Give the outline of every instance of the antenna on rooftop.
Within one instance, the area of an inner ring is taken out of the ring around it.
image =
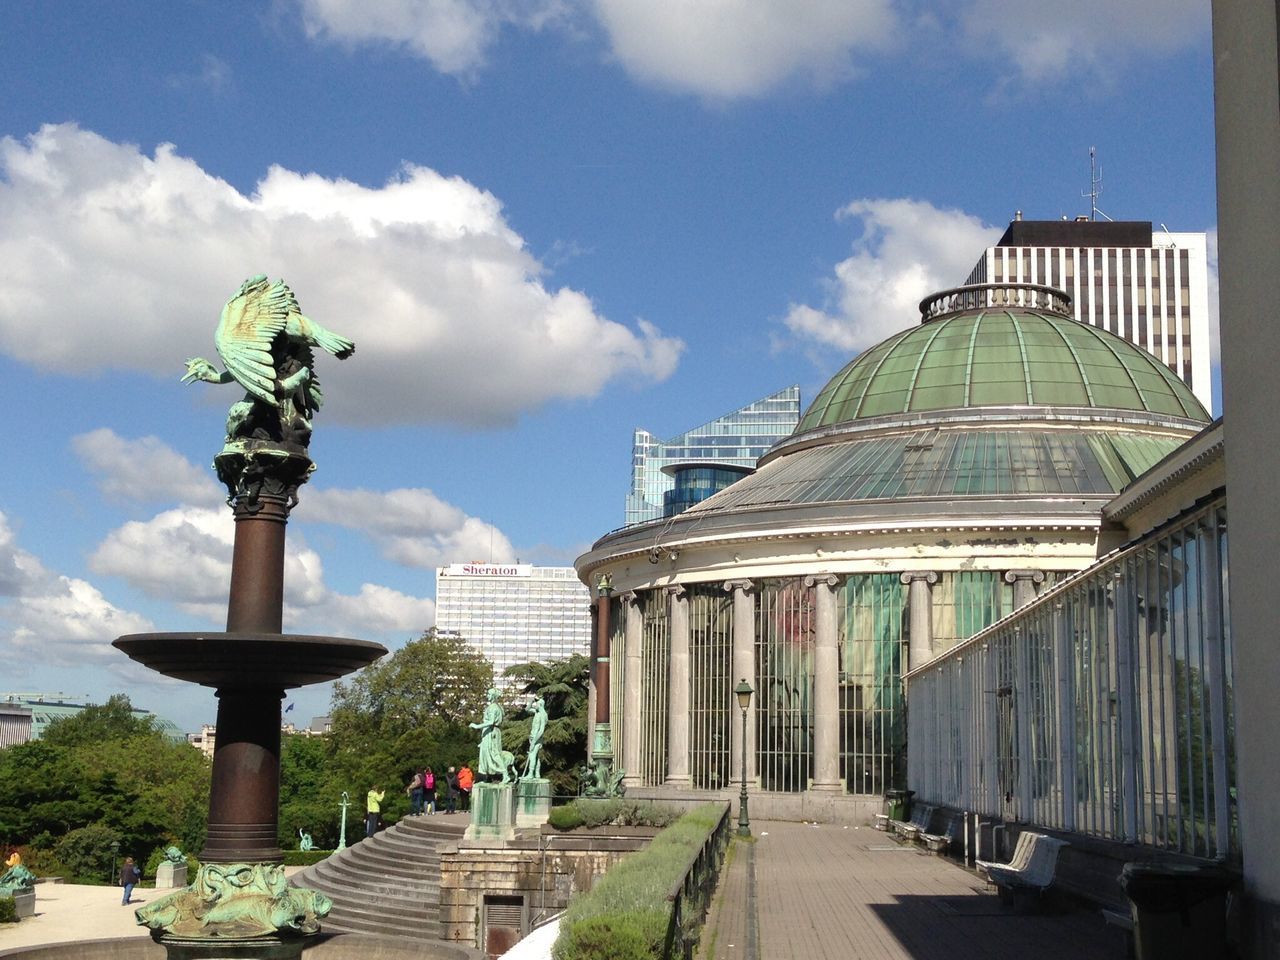
[[[1111,223],[1111,218],[1098,208],[1097,199],[1102,191],[1102,179],[1103,175],[1101,166],[1096,161],[1096,148],[1091,146],[1089,151],[1090,157],[1090,189],[1088,193],[1082,192],[1081,197],[1089,197],[1091,204],[1090,221],[1095,221],[1099,216]]]

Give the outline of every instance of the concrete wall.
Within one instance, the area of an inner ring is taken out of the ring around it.
[[[544,833],[539,839],[514,841],[501,848],[458,845],[441,850],[440,913],[443,939],[479,947],[481,942],[482,905],[486,894],[523,895],[529,927],[564,909],[573,894],[591,889],[594,881],[625,855],[644,847],[658,830],[641,828],[610,828],[600,831],[577,831],[573,834]]]
[[[810,791],[796,793],[760,792],[749,783],[748,802],[749,819],[870,825],[874,822],[875,814],[883,812],[883,797]],[[705,791],[642,786],[629,788],[626,795],[628,800],[651,800],[686,810],[711,802],[730,801],[731,815],[736,820],[739,808],[740,789]]]
[[[1280,726],[1280,620],[1275,615],[1276,561],[1280,553],[1280,451],[1276,425],[1280,348],[1280,186],[1280,47],[1275,0],[1213,0],[1213,14],[1219,232],[1221,351],[1228,498],[1233,523],[1229,532],[1231,626],[1236,659],[1235,690],[1240,822],[1246,885],[1245,933],[1252,957],[1280,957],[1280,765],[1276,764],[1275,732]]]

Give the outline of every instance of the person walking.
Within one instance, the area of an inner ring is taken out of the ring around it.
[[[411,780],[405,790],[410,800],[410,816],[417,816],[421,814],[423,805],[424,793],[423,776],[421,772],[415,771]]]
[[[134,888],[142,879],[141,873],[132,857],[126,857],[120,873],[120,882],[123,888],[122,905],[128,905],[132,902],[131,897]]]
[[[423,772],[424,807],[425,811],[428,815],[433,815],[436,811],[436,779],[432,768],[428,765]]]
[[[472,771],[468,765],[464,764],[457,774],[458,786],[461,797],[461,806],[464,811],[469,809],[471,791],[474,784],[474,776]]]
[[[376,783],[367,793],[366,818],[366,838],[372,837],[376,832],[380,815],[381,803],[384,798],[384,793]]]
[[[446,803],[447,807],[446,814],[455,814],[459,793],[459,785],[457,772],[453,766],[449,766],[446,775]]]

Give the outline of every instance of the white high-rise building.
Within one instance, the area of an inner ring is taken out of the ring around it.
[[[541,567],[528,564],[457,563],[436,568],[436,629],[457,634],[481,651],[494,665],[497,678],[510,665],[535,661],[544,662],[564,659],[575,653],[588,654],[590,639],[590,593],[572,567]]]
[[[1105,222],[1080,219],[1073,221],[1025,221],[1018,215],[995,246],[986,249],[965,283],[1034,283],[1055,287],[1071,295],[1075,319],[1113,332],[1152,354],[1188,384],[1206,409],[1211,409],[1210,344],[1206,238],[1205,233],[1173,233],[1163,229],[1155,232],[1148,221]]]

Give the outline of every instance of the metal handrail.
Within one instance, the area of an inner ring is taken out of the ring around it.
[[[725,800],[719,820],[702,844],[691,856],[680,878],[673,886],[665,899],[671,904],[669,921],[662,954],[663,960],[672,960],[677,957],[691,960],[698,938],[696,934],[715,888],[729,838],[730,814],[731,805]],[[686,914],[692,919],[693,923],[685,924]]]

